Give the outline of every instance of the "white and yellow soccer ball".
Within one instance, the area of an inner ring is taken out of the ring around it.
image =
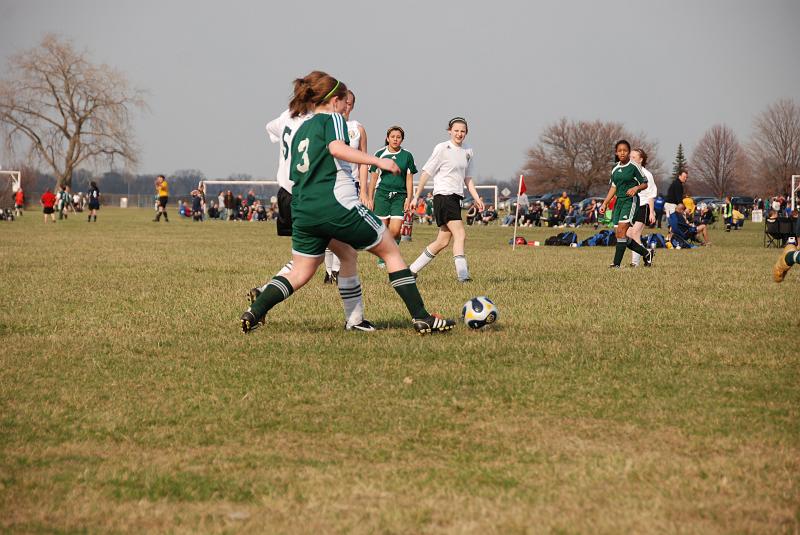
[[[498,310],[495,304],[486,296],[479,296],[471,299],[464,304],[462,311],[462,317],[465,324],[472,329],[481,329],[487,325],[495,323],[498,318]]]

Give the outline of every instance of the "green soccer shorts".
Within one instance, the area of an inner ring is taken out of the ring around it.
[[[381,218],[402,219],[404,216],[404,204],[406,197],[405,193],[401,192],[385,192],[377,190],[375,195],[374,204],[374,212],[377,217]]]
[[[344,215],[330,221],[306,224],[293,218],[292,241],[292,252],[307,257],[322,257],[331,239],[335,239],[348,244],[357,250],[370,249],[379,243],[386,228],[380,219],[365,207],[359,204]]]
[[[633,197],[618,197],[612,213],[612,225],[616,225],[619,223],[625,223],[632,224],[637,212],[639,204],[638,194]]]

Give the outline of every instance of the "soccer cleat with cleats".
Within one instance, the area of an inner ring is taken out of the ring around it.
[[[647,267],[652,267],[653,261],[655,255],[655,251],[653,249],[649,249],[647,255],[643,257],[644,261],[644,265]]]
[[[783,281],[787,273],[791,268],[791,266],[787,264],[785,258],[787,254],[796,251],[797,249],[796,245],[787,243],[773,267],[773,279],[777,284]]]
[[[330,276],[331,282],[334,286],[338,286],[338,279],[339,271],[332,271]]]
[[[459,279],[458,278],[458,282],[463,283],[467,283],[472,282],[472,278],[470,277],[465,277],[467,278]]]
[[[326,272],[325,277],[323,281],[323,284],[330,284],[332,283],[332,279],[330,273]]]
[[[246,334],[255,330],[260,326],[266,324],[266,315],[259,319],[257,319],[253,313],[249,309],[243,313],[240,318],[241,333]]]
[[[421,335],[432,333],[444,333],[454,328],[455,321],[443,318],[437,313],[426,318],[413,320],[413,326],[417,333]]]
[[[357,324],[351,325],[345,324],[345,330],[348,331],[373,332],[377,330],[373,324],[367,320],[363,320],[363,321]]]

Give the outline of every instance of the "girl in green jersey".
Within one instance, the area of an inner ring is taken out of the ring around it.
[[[248,333],[260,325],[269,310],[307,283],[323,261],[325,249],[328,245],[341,260],[340,289],[342,279],[359,281],[356,267],[357,249],[366,249],[385,261],[391,285],[403,300],[412,317],[413,326],[419,334],[452,330],[455,322],[428,313],[417,288],[415,279],[403,260],[397,245],[385,231],[385,227],[375,215],[359,202],[349,163],[373,166],[397,175],[401,170],[393,160],[371,156],[348,145],[349,138],[342,113],[346,104],[347,89],[344,84],[323,72],[316,71],[295,82],[295,94],[290,106],[312,107],[315,115],[302,124],[293,138],[291,179],[293,183],[292,228],[293,270],[284,276],[276,275],[240,318],[242,332]]]

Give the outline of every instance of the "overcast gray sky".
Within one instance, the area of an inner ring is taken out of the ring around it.
[[[446,2],[429,1],[271,2],[27,0],[0,0],[0,59],[5,77],[10,53],[36,45],[46,32],[55,32],[90,50],[94,58],[126,72],[133,84],[149,91],[150,113],[138,117],[135,135],[143,150],[138,172],[153,173],[195,168],[216,179],[240,172],[266,178],[274,177],[278,149],[267,141],[263,125],[286,108],[293,78],[318,68],[344,80],[358,95],[353,116],[366,126],[371,151],[381,147],[386,127],[399,123],[407,132],[405,147],[422,163],[437,142],[446,139],[446,122],[455,114],[467,117],[471,126],[468,141],[475,149],[479,176],[506,180],[521,168],[526,149],[536,141],[544,126],[559,118],[615,120],[660,142],[660,155],[669,168],[679,141],[690,151],[706,129],[719,122],[731,126],[743,141],[749,138],[753,116],[780,97],[800,98],[800,0],[728,1],[609,1],[509,2],[502,0]]]

